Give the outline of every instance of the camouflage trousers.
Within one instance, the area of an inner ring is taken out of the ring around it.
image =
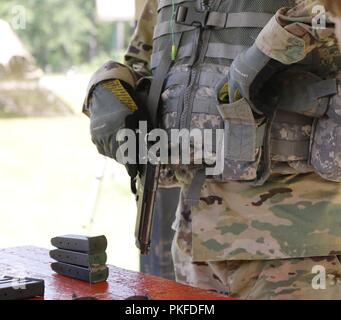
[[[245,183],[232,182],[224,183],[206,180],[200,192],[200,201],[192,206],[186,200],[187,187],[183,186],[173,228],[176,232],[173,242],[172,249],[176,278],[180,282],[225,293],[241,299],[341,299],[341,265],[340,261],[341,251],[341,185],[323,180],[314,173],[304,175],[272,175],[263,186],[253,187]],[[316,286],[314,281],[318,280],[319,275],[325,286]]]
[[[312,258],[304,258],[273,260],[249,260],[193,262],[188,250],[183,251],[178,245],[179,232],[175,234],[172,246],[172,253],[175,272],[177,282],[189,285],[219,292],[238,299],[263,300],[337,300],[341,299],[341,265],[339,256],[335,256]],[[325,287],[320,287],[322,278],[314,282],[318,272],[313,269],[319,270],[325,269]],[[314,287],[317,283],[318,288]]]

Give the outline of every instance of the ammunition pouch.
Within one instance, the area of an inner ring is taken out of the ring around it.
[[[339,120],[333,115],[333,110],[340,109],[339,105],[337,83],[336,79],[323,79],[309,72],[301,70],[295,66],[274,76],[264,88],[260,94],[265,97],[264,103],[267,107],[276,109],[276,114],[271,125],[270,144],[271,172],[287,174],[314,172],[329,180],[340,180],[340,168],[336,167],[337,161],[334,156],[337,152],[338,146],[333,143],[338,136],[336,126]],[[328,140],[325,134],[328,127]]]
[[[218,104],[218,110],[224,122],[225,137],[224,142],[224,170],[222,180],[233,180],[252,181],[258,185],[263,183],[271,173],[290,174],[305,173],[314,171],[326,179],[336,181],[341,181],[341,149],[340,144],[341,99],[337,92],[337,83],[335,79],[329,79],[325,80],[311,73],[296,67],[292,67],[273,76],[259,93],[261,103],[267,115],[262,116],[255,112],[248,100],[244,98],[231,104]]]
[[[264,135],[266,126],[262,119],[256,120],[249,102],[244,98],[232,104],[222,104],[218,105],[218,109],[224,121],[224,163],[223,180],[255,180],[257,177],[257,172],[261,157]]]
[[[340,90],[339,93],[331,98],[329,108],[326,114],[315,122],[312,142],[311,155],[311,163],[317,173],[325,179],[337,182],[341,182],[341,101]]]

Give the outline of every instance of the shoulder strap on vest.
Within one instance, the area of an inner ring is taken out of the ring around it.
[[[152,82],[148,97],[148,107],[153,127],[156,128],[157,126],[157,120],[159,103],[162,90],[167,73],[172,63],[171,56],[171,51],[172,41],[169,39],[165,46],[165,50],[163,51],[162,58],[159,65],[156,69],[154,73]],[[180,37],[178,37],[176,41],[176,47],[178,47],[180,42]]]

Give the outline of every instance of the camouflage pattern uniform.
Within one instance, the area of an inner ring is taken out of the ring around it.
[[[246,182],[221,182],[207,179],[202,189],[199,203],[191,208],[186,206],[184,201],[180,200],[173,227],[176,231],[172,250],[177,280],[191,285],[219,291],[244,299],[341,299],[341,268],[339,260],[341,253],[341,211],[340,184],[324,180],[315,173],[297,175],[272,175],[263,187],[255,187]],[[280,10],[264,29],[257,39],[257,45],[264,53],[286,64],[290,64],[302,60],[310,51],[318,46],[322,53],[326,51],[324,63],[333,64],[334,60],[326,46],[335,45],[335,39],[330,30],[315,31],[307,24],[298,22],[311,17],[311,9],[318,1],[296,0],[297,6],[290,10]],[[125,63],[136,73],[137,78],[150,75],[150,57],[152,53],[152,38],[157,12],[158,0],[148,0],[127,53]],[[174,176],[171,170],[165,170],[162,174],[162,184],[173,183],[177,180],[182,186],[182,200],[191,180],[191,171],[185,168],[174,168]],[[315,275],[311,269],[317,265],[321,265],[326,269],[327,279],[326,290],[315,290],[312,286],[312,280]],[[339,51],[335,49],[335,59],[339,58]]]

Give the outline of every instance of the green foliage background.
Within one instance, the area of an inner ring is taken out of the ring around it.
[[[41,68],[54,72],[62,72],[74,67],[87,65],[89,70],[102,63],[109,58],[118,59],[122,58],[122,53],[114,49],[115,23],[101,23],[96,20],[96,15],[95,0],[0,0],[0,18],[10,22],[13,18],[13,6],[18,5],[25,7],[26,11],[26,29],[22,30],[16,30],[17,34],[27,46]],[[133,27],[127,22],[126,33],[126,40],[128,41],[132,32]]]

